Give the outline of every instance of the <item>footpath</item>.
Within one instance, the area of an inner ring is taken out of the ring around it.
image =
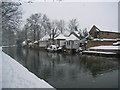
[[[6,54],[2,51],[2,47],[0,47],[0,89],[3,88],[49,88],[51,90],[51,89],[54,90],[56,89],[49,84],[43,80],[39,78],[35,75],[29,71],[24,67],[12,58]]]

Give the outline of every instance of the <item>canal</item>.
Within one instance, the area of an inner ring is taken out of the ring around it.
[[[59,53],[55,53],[47,52],[43,50],[26,49],[24,48],[12,47],[6,48],[8,47],[4,48],[3,47],[3,51],[13,58],[25,67],[31,72],[35,74],[38,77],[45,80],[47,82],[51,85],[56,88],[118,88],[118,59],[114,57],[110,58],[97,56],[91,56],[78,54],[74,54],[70,55],[65,53],[66,52]]]

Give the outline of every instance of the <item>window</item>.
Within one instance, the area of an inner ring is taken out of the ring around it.
[[[99,34],[99,32],[94,32],[94,38],[97,38]]]
[[[70,44],[70,41],[67,41],[67,46],[71,45]]]
[[[68,45],[68,40],[66,43],[67,47]]]

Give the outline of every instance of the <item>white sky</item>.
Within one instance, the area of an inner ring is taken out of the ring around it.
[[[23,13],[23,19],[25,23],[25,19],[29,17],[31,14],[38,13],[46,14],[51,20],[57,19],[58,20],[62,19],[66,21],[67,22],[71,19],[76,18],[78,19],[80,26],[78,27],[82,29],[85,28],[91,29],[89,28],[94,24],[99,27],[98,28],[102,29],[106,29],[108,30],[117,31],[118,29],[118,3],[116,2],[60,2],[62,3],[54,2],[37,2],[33,3],[23,3],[21,7],[22,7]]]

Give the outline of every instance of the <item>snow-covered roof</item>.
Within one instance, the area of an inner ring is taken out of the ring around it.
[[[36,43],[38,43],[38,41],[33,42]]]
[[[118,28],[115,28],[115,27],[106,27],[106,26],[101,26],[101,25],[92,25],[89,27],[88,31],[90,31],[93,26],[97,27],[98,29],[96,29],[98,31],[100,30],[100,31],[105,31],[105,32],[114,32],[114,33],[120,33],[120,30],[118,30]],[[98,29],[100,29],[98,30]]]
[[[48,34],[44,36],[40,39],[40,41],[49,40],[50,38],[50,36]]]
[[[69,40],[78,40],[80,39],[75,36],[76,35],[71,34],[70,36],[66,38],[67,42]]]
[[[66,39],[66,38],[63,34],[59,34],[55,39]]]
[[[96,31],[99,31],[97,28]]]
[[[92,40],[96,41],[117,41],[119,39],[101,39],[100,39],[97,38]]]
[[[79,32],[77,31],[75,31],[73,32],[79,36]]]
[[[108,30],[101,30],[99,31],[109,32],[120,33],[120,31],[116,31]]]
[[[120,50],[119,46],[94,46],[96,47],[91,47],[88,49],[103,49],[108,50],[106,49],[116,50]]]

